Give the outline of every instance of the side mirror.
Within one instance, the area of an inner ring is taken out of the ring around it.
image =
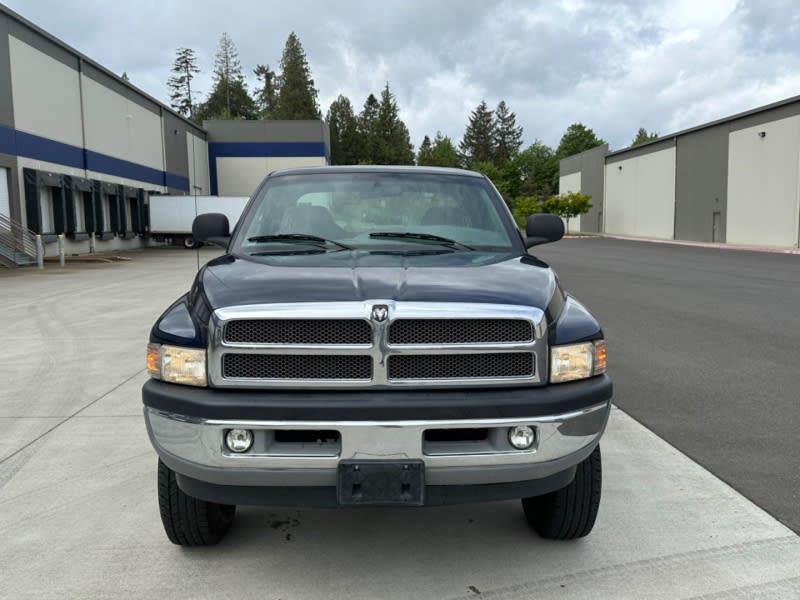
[[[192,223],[192,236],[196,242],[200,242],[213,244],[226,248],[230,240],[230,231],[228,219],[226,215],[219,213],[205,213],[197,216]]]
[[[554,242],[560,240],[564,234],[564,225],[561,218],[552,214],[535,214],[528,217],[526,221],[526,237],[525,244],[527,248],[546,243]]]

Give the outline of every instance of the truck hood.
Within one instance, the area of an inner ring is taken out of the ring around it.
[[[311,255],[265,256],[254,258],[235,255],[225,255],[208,263],[198,274],[192,296],[205,295],[208,309],[213,310],[223,307],[271,303],[383,300],[437,302],[471,302],[533,306],[545,310],[558,286],[557,279],[548,265],[533,257],[489,252],[453,252],[415,255],[371,253],[367,251],[353,250]]]

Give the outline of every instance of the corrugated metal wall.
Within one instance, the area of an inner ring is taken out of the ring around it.
[[[782,247],[798,245],[800,218],[800,116],[794,116],[736,131],[730,133],[728,164],[728,202],[727,241],[734,244],[759,245]]]
[[[67,233],[67,252],[88,252],[91,233],[97,234],[99,251],[140,246],[146,233],[146,200],[148,193],[208,193],[209,183],[206,132],[171,112],[168,108],[0,5],[0,166],[7,174],[10,217],[46,236],[48,244],[58,233]],[[190,147],[187,134],[197,142]],[[194,189],[190,188],[190,164]]]
[[[605,166],[605,233],[662,239],[672,239],[674,232],[675,194],[675,146],[627,158],[616,158]]]
[[[603,169],[604,198],[602,204],[604,231],[610,234],[638,237],[787,248],[800,247],[800,96],[691,129],[645,144],[604,155],[591,156],[589,151],[561,161],[562,181],[580,181],[581,191],[587,194],[590,183],[587,173],[601,165]],[[581,231],[592,231],[585,225],[587,216],[583,215]]]

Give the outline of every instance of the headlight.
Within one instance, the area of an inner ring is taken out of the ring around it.
[[[168,345],[154,344],[149,344],[147,354],[147,368],[151,377],[169,382],[203,387],[207,385],[206,372],[206,349],[188,348]]]
[[[551,347],[550,376],[550,383],[558,383],[586,378],[604,373],[606,368],[606,343],[602,339],[598,341]]]

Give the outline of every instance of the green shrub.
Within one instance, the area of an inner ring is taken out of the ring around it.
[[[512,205],[512,213],[516,222],[520,228],[520,229],[524,231],[527,218],[530,215],[543,212],[542,203],[534,196],[528,197],[520,197],[513,200]]]

